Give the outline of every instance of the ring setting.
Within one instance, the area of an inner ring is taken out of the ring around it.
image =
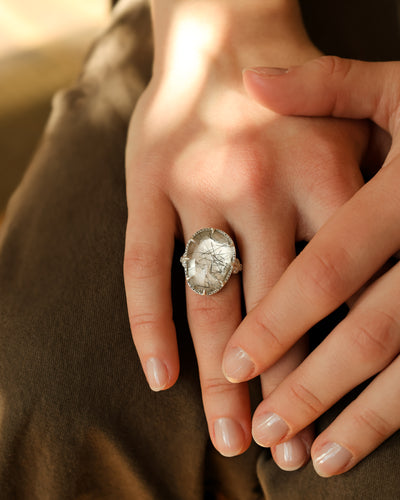
[[[232,274],[236,274],[242,270],[242,266],[239,260],[236,256],[236,249],[232,238],[226,233],[220,229],[208,228],[203,228],[196,232],[189,240],[186,246],[185,251],[180,260],[184,268],[186,280],[189,287],[198,294],[203,295],[211,295],[220,291],[228,281]]]

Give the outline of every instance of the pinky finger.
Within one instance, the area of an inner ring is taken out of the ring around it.
[[[400,428],[400,386],[398,382],[400,375],[400,357],[397,357],[385,370],[378,375],[356,400],[352,402],[316,440],[313,445],[312,450],[313,463],[316,471],[321,477],[327,477],[338,475],[351,469],[380,445]]]
[[[170,203],[163,193],[141,191],[136,197],[128,197],[128,214],[124,266],[124,277],[129,317],[133,339],[151,390],[158,391],[171,387],[178,377],[179,363],[175,329],[172,317],[171,284],[171,267],[174,244],[175,215]]]

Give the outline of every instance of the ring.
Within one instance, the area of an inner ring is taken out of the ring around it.
[[[232,239],[228,234],[221,230],[212,228],[203,228],[196,232],[189,240],[186,246],[185,251],[180,260],[184,268],[186,280],[190,288],[195,292],[201,295],[211,295],[220,291],[228,281],[232,273],[236,274],[242,270],[242,265],[236,257],[236,249]]]

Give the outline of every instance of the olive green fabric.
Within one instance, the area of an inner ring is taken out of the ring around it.
[[[317,477],[310,464],[299,472],[285,473],[274,464],[268,451],[254,446],[242,456],[230,459],[221,457],[210,444],[203,412],[195,358],[185,317],[184,280],[178,259],[181,249],[178,244],[173,270],[174,315],[177,327],[182,367],[179,380],[175,387],[163,393],[151,393],[144,378],[130,334],[122,273],[125,225],[127,216],[124,171],[124,151],[128,121],[138,96],[150,75],[151,61],[151,33],[148,9],[143,1],[122,10],[117,6],[107,32],[102,35],[90,53],[81,77],[76,86],[59,93],[54,100],[52,114],[37,153],[22,183],[12,198],[0,235],[0,500],[200,500],[221,494],[232,500],[291,499],[395,499],[400,491],[399,438],[398,433],[350,473],[328,480]],[[329,412],[318,424],[321,429],[340,407]]]

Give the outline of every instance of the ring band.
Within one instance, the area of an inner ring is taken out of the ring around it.
[[[184,253],[180,260],[184,268],[186,280],[190,288],[195,292],[201,295],[211,295],[220,291],[228,281],[232,273],[236,274],[242,270],[242,266],[240,262],[236,257],[236,249],[232,239],[228,234],[221,230],[212,228],[203,228],[198,231],[189,239]]]

